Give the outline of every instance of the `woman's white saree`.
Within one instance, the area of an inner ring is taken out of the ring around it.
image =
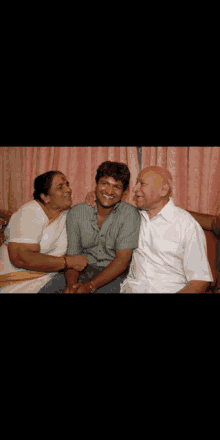
[[[8,242],[29,243],[40,243],[40,252],[52,256],[61,256],[65,254],[67,249],[66,218],[68,211],[67,209],[50,221],[39,204],[35,201],[31,201],[25,205],[18,211],[12,215],[11,219],[6,229],[5,234],[9,237],[0,249],[0,293],[36,293],[58,272],[51,272],[46,274],[41,272],[37,272],[15,267],[10,263],[7,246]]]

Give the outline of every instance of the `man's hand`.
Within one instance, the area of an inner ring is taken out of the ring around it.
[[[91,288],[90,283],[84,283],[86,284],[78,283],[77,284],[72,286],[72,290],[74,290],[74,292],[71,291],[70,293],[86,294],[90,293],[92,289]]]
[[[80,283],[78,283],[76,284],[71,286],[67,286],[63,292],[65,294],[74,294],[89,293],[91,290],[91,286],[90,288],[89,283],[84,284]]]
[[[77,291],[80,284],[81,286],[81,283],[78,283],[78,284],[71,286],[67,286],[63,292],[65,294],[75,294],[79,292]]]
[[[94,207],[96,203],[96,195],[95,191],[90,191],[92,192],[87,193],[85,200],[86,203],[90,206]]]
[[[66,254],[68,266],[69,269],[74,269],[77,271],[83,271],[88,264],[88,260],[86,256],[84,255],[70,255]]]

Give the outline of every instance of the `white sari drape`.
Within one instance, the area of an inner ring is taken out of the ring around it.
[[[10,261],[7,246],[8,242],[29,243],[40,243],[40,252],[49,255],[58,257],[64,255],[67,249],[66,218],[68,211],[63,211],[58,218],[51,222],[50,221],[37,201],[31,201],[18,210],[15,214],[13,214],[4,234],[9,237],[0,249],[0,282],[6,280],[12,280],[11,284],[3,286],[0,290],[0,293],[36,293],[49,281],[50,281],[57,272],[46,273],[41,273],[15,267]],[[18,281],[14,284],[14,280]],[[34,277],[32,279],[26,279]]]

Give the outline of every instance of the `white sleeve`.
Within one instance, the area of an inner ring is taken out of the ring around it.
[[[8,242],[27,243],[33,244],[40,242],[42,237],[44,225],[45,222],[43,217],[37,212],[33,209],[26,207],[28,208],[23,208],[19,209],[19,211],[12,215],[10,222],[9,221],[7,232],[9,231],[9,238]]]
[[[205,234],[200,225],[196,222],[191,225],[185,236],[184,266],[184,270],[187,281],[198,280],[210,282],[213,282],[213,278],[210,266],[208,261],[207,254],[207,247]]]

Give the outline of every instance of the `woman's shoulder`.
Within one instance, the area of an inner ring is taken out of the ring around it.
[[[33,200],[23,205],[19,208],[17,212],[16,212],[12,215],[11,220],[15,220],[14,219],[18,220],[22,218],[24,218],[30,221],[36,221],[42,223],[44,223],[47,219],[46,215],[44,211],[40,205],[36,200]]]

